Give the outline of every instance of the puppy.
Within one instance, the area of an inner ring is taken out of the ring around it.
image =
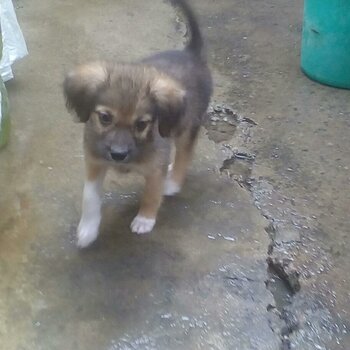
[[[85,123],[84,134],[84,149],[86,169],[86,177],[83,193],[82,215],[77,232],[79,247],[86,247],[97,238],[101,219],[102,187],[107,169],[122,171],[135,170],[145,177],[145,187],[138,214],[131,223],[131,231],[140,234],[148,233],[153,229],[163,195],[173,195],[179,192],[183,184],[186,171],[192,155],[200,127],[204,120],[212,92],[212,81],[205,57],[202,38],[197,21],[191,8],[185,0],[172,1],[181,9],[187,21],[191,37],[183,51],[165,51],[131,64],[122,64],[101,62],[89,63],[78,67],[67,75],[64,82],[64,92],[68,109],[74,111],[79,121]],[[176,150],[174,164],[169,168],[171,146],[174,142]]]

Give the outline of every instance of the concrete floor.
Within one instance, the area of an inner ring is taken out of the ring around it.
[[[61,1],[17,0],[16,4],[18,17],[31,54],[15,66],[16,79],[8,84],[13,124],[11,143],[0,155],[0,194],[0,345],[5,350],[98,349],[228,349],[350,349],[350,340],[347,334],[350,323],[349,236],[350,124],[349,92],[321,86],[304,78],[299,68],[299,48],[302,1],[194,0],[207,39],[209,56],[215,79],[214,105],[230,104],[236,113],[214,111],[203,134],[183,192],[177,197],[164,202],[154,233],[142,237],[131,234],[128,226],[136,210],[141,184],[138,178],[108,177],[101,236],[89,250],[78,251],[73,243],[79,216],[83,179],[82,126],[74,123],[65,110],[60,86],[64,73],[76,63],[98,58],[125,61],[136,59],[154,51],[182,46],[185,27],[171,7],[161,1]]]

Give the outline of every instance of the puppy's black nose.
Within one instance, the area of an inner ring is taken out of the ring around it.
[[[117,161],[121,161],[125,160],[128,155],[128,154],[127,150],[126,152],[112,152],[110,153],[113,160]]]

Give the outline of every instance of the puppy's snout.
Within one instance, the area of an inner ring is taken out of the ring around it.
[[[122,161],[126,159],[129,153],[128,151],[111,151],[111,158],[116,161]]]

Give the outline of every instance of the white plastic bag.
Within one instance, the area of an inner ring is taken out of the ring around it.
[[[28,53],[25,41],[17,20],[13,5],[11,0],[0,0],[0,22],[2,38],[3,48],[2,54],[2,58],[0,62],[0,74],[4,82],[13,78],[11,66],[15,61],[27,55]]]

